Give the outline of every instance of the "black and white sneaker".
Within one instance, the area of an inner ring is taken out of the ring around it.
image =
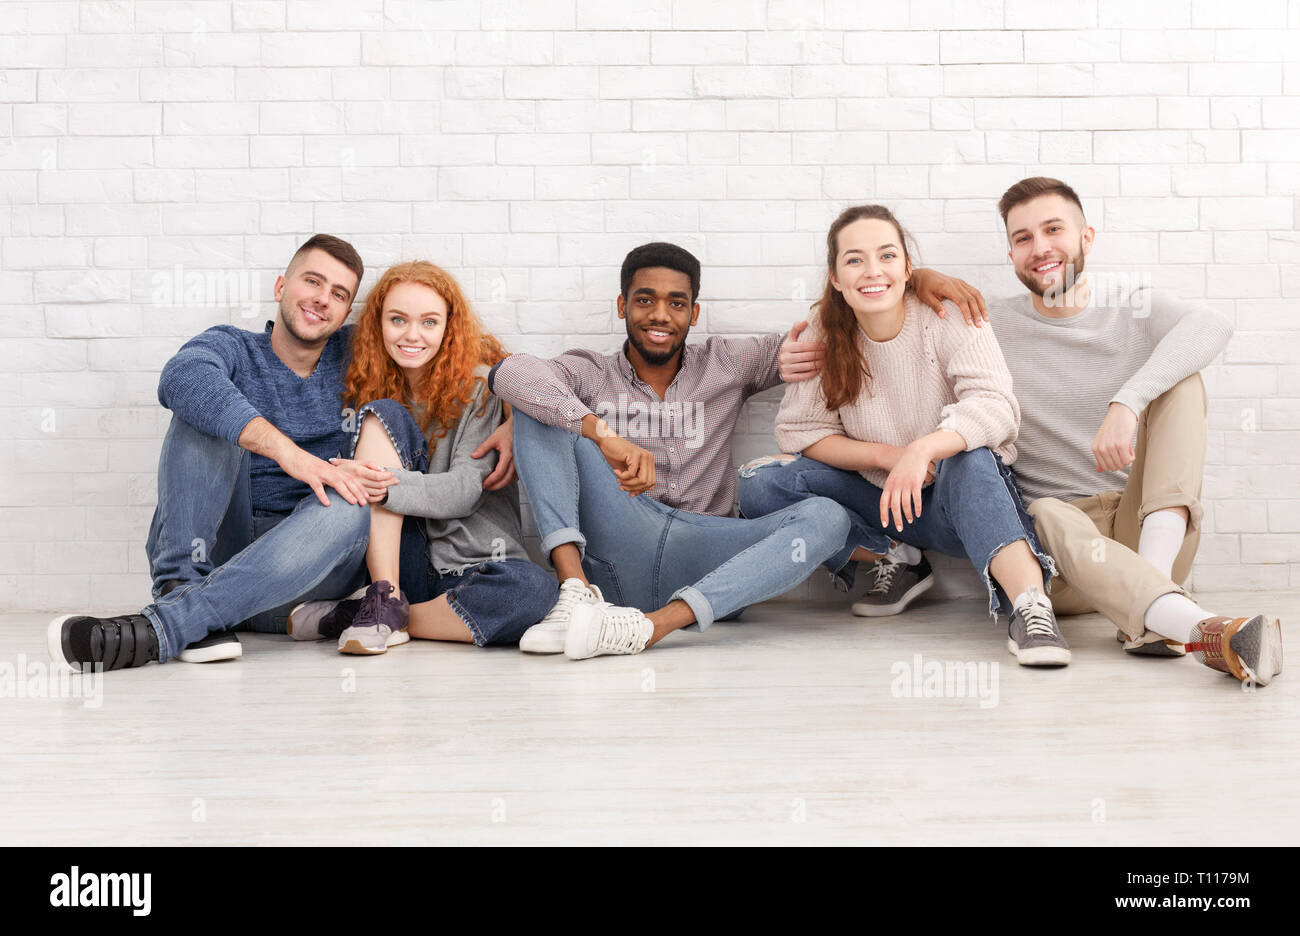
[[[871,617],[896,615],[902,612],[918,597],[930,589],[934,583],[934,574],[928,561],[923,555],[918,563],[910,565],[886,555],[874,563],[875,580],[863,597],[850,607],[854,615]]]
[[[1050,602],[1037,587],[1032,586],[1024,593],[1023,600],[1015,605],[1009,624],[1008,648],[1023,666],[1067,666],[1071,659],[1071,652],[1059,628]]]
[[[150,621],[142,615],[134,614],[102,619],[81,615],[63,615],[53,619],[47,629],[47,648],[53,661],[76,671],[109,670],[140,666],[159,659],[158,639]]]
[[[224,631],[210,634],[205,638],[189,645],[179,653],[178,659],[184,662],[195,663],[205,663],[236,659],[242,656],[242,647],[234,631]]]

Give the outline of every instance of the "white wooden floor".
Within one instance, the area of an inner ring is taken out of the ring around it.
[[[1136,660],[1119,650],[1112,627],[1098,615],[1064,619],[1075,662],[1063,671],[1018,668],[976,599],[921,604],[903,617],[871,622],[834,607],[770,602],[704,634],[679,633],[643,655],[584,661],[414,641],[379,658],[340,657],[330,645],[243,634],[243,660],[203,666],[176,663],[106,674],[98,708],[71,698],[22,698],[12,680],[13,666],[46,666],[44,615],[0,615],[0,665],[12,674],[0,706],[0,844],[542,843],[546,842],[753,843],[1298,843],[1300,812],[1293,804],[1300,771],[1300,670],[1252,693],[1190,660]],[[997,699],[898,697],[916,654],[928,660],[998,663]],[[1288,650],[1300,653],[1300,594],[1202,595],[1202,605],[1227,613],[1267,611],[1282,618]]]

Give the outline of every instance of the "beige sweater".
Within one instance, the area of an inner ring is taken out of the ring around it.
[[[1008,465],[1015,460],[1020,413],[1005,360],[988,323],[979,329],[966,325],[957,306],[945,300],[946,318],[941,319],[909,293],[905,300],[905,322],[899,334],[887,342],[871,341],[859,327],[856,342],[871,375],[856,400],[835,411],[826,408],[820,377],[788,385],[775,424],[776,441],[783,452],[797,453],[823,438],[840,434],[856,440],[903,446],[938,429],[956,430],[965,440],[967,451],[984,446],[995,450]],[[883,488],[888,473],[877,469],[861,472],[867,480]],[[815,317],[801,339],[824,340],[824,333]]]

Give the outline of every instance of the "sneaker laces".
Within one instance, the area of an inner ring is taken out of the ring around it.
[[[643,649],[648,638],[644,633],[643,623],[647,620],[642,613],[635,609],[628,609],[612,613],[614,606],[607,604],[602,610],[602,620],[597,649],[621,653],[635,653]]]
[[[875,562],[875,580],[867,594],[887,594],[892,585],[892,581],[898,569],[904,566],[904,562],[886,556]]]
[[[1026,602],[1021,611],[1022,617],[1025,623],[1027,637],[1042,637],[1053,638],[1057,636],[1052,610],[1036,601]]]
[[[382,604],[394,590],[392,585],[386,582],[378,583],[379,587],[370,587],[362,599],[354,617],[351,622],[350,627],[378,627],[380,622],[380,611]]]
[[[567,621],[575,607],[591,600],[591,592],[579,582],[575,585],[568,584],[577,580],[571,579],[560,585],[557,601],[550,612],[541,620],[540,625],[547,625],[562,620]]]

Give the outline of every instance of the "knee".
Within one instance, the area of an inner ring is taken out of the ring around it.
[[[399,434],[405,438],[414,435],[423,440],[423,435],[411,411],[400,401],[390,398],[383,398],[365,404],[356,412],[358,435],[368,425],[373,425],[374,420],[367,420],[366,416],[373,414],[378,420],[391,438],[395,438]]]
[[[516,458],[525,457],[531,452],[556,448],[562,444],[572,445],[574,439],[581,438],[562,427],[552,426],[531,417],[515,406],[513,410],[514,438]]]
[[[1047,497],[1036,499],[1028,505],[1026,509],[1029,516],[1033,519],[1036,531],[1040,538],[1045,538],[1057,533],[1063,528],[1065,517],[1070,509],[1066,503],[1056,498]]]
[[[326,543],[341,550],[356,546],[364,548],[368,542],[370,519],[369,504],[354,505],[349,503],[337,491],[329,490],[330,503],[328,507],[317,503],[316,522],[311,534],[319,543]]]
[[[851,523],[846,510],[834,500],[824,497],[813,497],[799,503],[800,515],[818,542],[823,544],[832,551],[844,545],[850,531]]]
[[[783,470],[798,458],[794,455],[763,456],[764,457],[750,461],[739,469],[738,490],[738,502],[742,515],[750,519],[768,515],[792,502],[786,481],[787,473]]]

